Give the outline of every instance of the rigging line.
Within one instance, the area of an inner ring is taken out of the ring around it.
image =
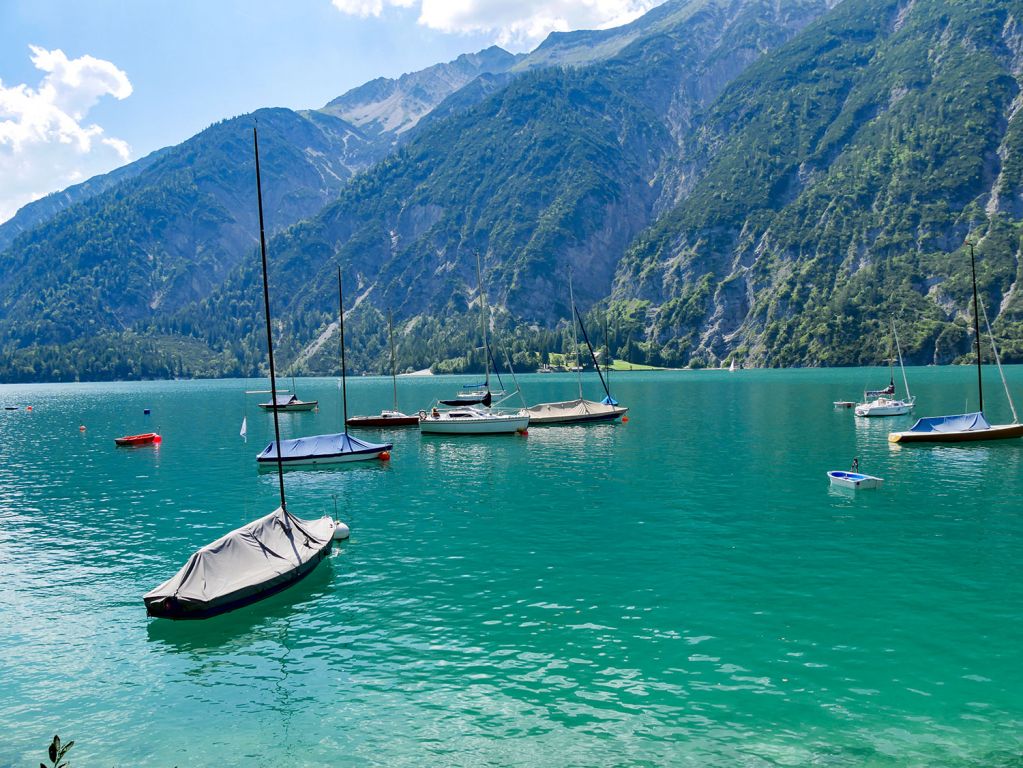
[[[901,370],[906,394],[906,400],[912,400],[912,398],[905,372],[901,350],[895,327],[894,316],[891,318],[892,324],[892,330]]]
[[[609,400],[611,399],[610,393],[591,344],[581,317],[577,308],[574,308],[576,316],[583,334],[584,340],[587,346],[601,382],[604,388],[606,394]]]
[[[1018,417],[1002,367],[999,354],[995,342],[992,329],[990,324],[984,303],[981,301],[980,306],[983,313],[997,367],[1003,384],[1013,417],[1013,424],[1019,423]]]

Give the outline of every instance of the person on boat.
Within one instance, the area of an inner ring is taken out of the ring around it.
[[[859,462],[858,457],[854,457],[851,467],[851,471],[858,474],[859,468]]]
[[[439,418],[439,411],[437,407],[433,407],[432,410],[431,416],[434,418]]]

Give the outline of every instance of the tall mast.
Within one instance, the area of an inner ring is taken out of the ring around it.
[[[973,243],[969,242],[971,261],[974,318],[975,340],[977,371],[979,403],[979,411],[984,412],[982,383],[980,338],[979,325],[978,297],[977,292],[974,247]]]
[[[398,404],[396,382],[396,359],[393,332],[393,313],[389,309],[388,318],[388,325],[391,362],[394,411],[398,412]]]
[[[258,148],[257,128],[253,126],[253,135],[257,188],[263,287],[267,341],[271,389],[271,397],[274,425],[275,441],[281,509],[287,515],[281,451],[281,444],[276,389],[275,367],[272,340],[270,304],[269,298],[268,281],[267,255],[265,239],[264,220],[261,192],[261,181]]]
[[[343,420],[343,428],[346,435],[347,433],[347,411],[346,388],[346,371],[345,354],[344,331],[344,317],[342,287],[341,270],[339,265],[338,270],[339,315],[340,345],[342,388]]]
[[[583,399],[581,368],[578,357],[578,336],[575,323],[571,322],[573,330],[573,354],[574,366],[577,370],[577,376],[579,392],[579,400]],[[575,310],[571,267],[569,270],[569,282],[570,296],[571,312],[574,316]]]
[[[484,347],[485,371],[485,383],[486,391],[489,392],[489,351],[488,336],[486,326],[486,318],[485,305],[482,284],[480,255],[478,249],[475,251],[478,282],[478,292],[480,303],[481,329]]]

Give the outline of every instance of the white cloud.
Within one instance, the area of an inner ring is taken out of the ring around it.
[[[334,6],[343,13],[365,17],[373,16],[378,18],[383,12],[385,5],[408,8],[414,6],[417,0],[332,0]]]
[[[5,180],[0,192],[0,222],[7,220],[23,205],[48,193],[117,167],[129,159],[131,149],[124,140],[107,136],[101,126],[84,122],[88,114],[104,95],[124,100],[133,92],[126,74],[110,62],[87,55],[71,60],[59,49],[51,51],[30,45],[32,63],[45,74],[37,89],[21,84],[8,87],[0,80],[0,176]]]
[[[452,34],[490,34],[497,43],[514,50],[527,50],[537,46],[550,32],[583,29],[605,29],[629,23],[664,0],[364,0],[333,0],[334,5],[343,12],[364,17],[381,15],[387,5],[419,9],[418,23],[429,28]]]

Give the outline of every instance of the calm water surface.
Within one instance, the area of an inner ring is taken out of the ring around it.
[[[636,373],[615,376],[615,393],[630,409],[628,424],[531,429],[528,437],[422,438],[416,430],[360,433],[395,442],[392,461],[286,474],[290,510],[308,518],[337,509],[353,533],[305,582],[267,601],[203,623],[148,620],[140,596],[176,571],[195,548],[275,508],[276,475],[257,472],[254,457],[272,433],[272,421],[245,392],[265,382],[214,381],[0,387],[0,428],[0,766],[38,765],[54,732],[77,742],[69,756],[75,765],[351,765],[1020,766],[1023,744],[1023,440],[961,447],[890,446],[885,435],[913,418],[860,421],[830,405],[885,382],[886,371],[851,370]],[[920,416],[959,412],[973,395],[971,369],[909,369]],[[299,380],[298,395],[321,400],[320,412],[282,417],[286,436],[336,431],[341,420],[334,379]],[[401,404],[411,412],[458,388],[463,378],[401,379]],[[856,455],[862,470],[886,478],[883,489],[856,493],[829,490],[825,471],[846,468]],[[390,405],[390,379],[350,380],[351,412],[373,412]],[[573,397],[577,386],[569,375],[520,376],[530,402]],[[114,436],[156,429],[165,437],[159,448],[114,449]],[[1010,414],[991,371],[988,416],[1006,422]],[[1023,367],[1007,371],[1023,406]],[[248,443],[238,435],[243,416],[248,420]]]

